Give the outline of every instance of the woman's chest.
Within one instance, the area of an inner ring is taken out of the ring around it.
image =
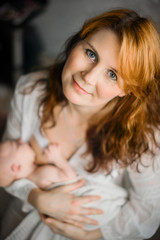
[[[48,139],[49,143],[55,143],[59,144],[61,152],[66,159],[70,159],[70,158],[77,150],[82,144],[84,140],[85,133],[85,129],[80,126],[73,118],[68,118],[68,117],[65,113],[65,108],[56,107],[54,112],[55,120],[55,125],[53,126],[52,122],[48,122],[43,128],[43,132],[45,137]]]
[[[77,149],[75,144],[72,138],[64,124],[60,123],[57,123],[55,127],[43,129],[44,136],[48,139],[49,143],[55,143],[59,145],[62,154],[66,159],[70,159],[70,157],[74,154]]]

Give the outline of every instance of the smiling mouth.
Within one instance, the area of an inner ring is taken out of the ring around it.
[[[74,79],[73,77],[73,86],[75,90],[79,93],[86,95],[87,95],[91,94],[85,90],[81,87],[80,86]]]

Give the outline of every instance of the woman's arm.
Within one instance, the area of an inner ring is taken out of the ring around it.
[[[159,215],[160,209],[160,204],[159,206],[160,198],[160,151],[158,150],[157,154],[154,158],[154,164],[153,166],[151,156],[143,155],[144,162],[144,166],[139,167],[140,173],[130,168],[126,173],[125,178],[126,183],[130,182],[130,187],[128,190],[129,194],[129,198],[127,202],[121,208],[115,217],[109,222],[98,230],[88,231],[83,230],[84,223],[82,220],[78,226],[78,224],[74,226],[72,220],[66,224],[66,222],[61,222],[56,219],[46,218],[42,217],[43,221],[56,233],[68,237],[72,239],[99,239],[103,234],[103,239],[123,240],[134,239],[147,239],[153,235],[156,231],[159,225],[160,221]]]
[[[126,172],[125,181],[126,183],[130,182],[129,195],[129,199],[116,216],[111,222],[101,228],[104,239],[122,240],[135,239],[147,239],[151,237],[156,231],[160,223],[160,219],[159,215],[160,211],[160,158],[160,150],[158,150],[155,157],[150,156],[146,154],[143,157],[142,162],[145,164],[139,168],[139,173],[129,167],[128,171]]]
[[[103,237],[101,232],[100,229],[98,229],[91,231],[87,231],[83,229],[83,224],[82,226],[76,225],[78,226],[75,226],[71,224],[64,223],[52,218],[45,218],[42,214],[41,217],[42,221],[50,227],[54,233],[65,236],[66,237],[70,239],[79,240],[85,239],[86,240],[97,240],[102,238]]]
[[[49,191],[44,191],[36,188],[31,191],[28,198],[29,203],[33,205],[38,211],[46,216],[52,217],[63,222],[70,223],[72,222],[72,224],[77,225],[77,224],[86,223],[96,225],[98,224],[97,221],[91,219],[85,216],[87,215],[100,214],[104,213],[101,210],[97,209],[82,207],[83,204],[94,201],[98,200],[101,198],[98,196],[86,196],[80,197],[74,196],[71,192],[83,186],[84,185],[84,181],[83,180],[79,180],[78,182],[64,186],[58,187],[53,189]]]

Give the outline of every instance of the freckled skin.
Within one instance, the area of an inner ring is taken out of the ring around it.
[[[102,107],[109,101],[117,96],[124,96],[124,91],[118,86],[117,79],[122,87],[123,79],[115,72],[117,78],[115,79],[112,78],[110,74],[110,70],[114,69],[118,70],[118,62],[120,46],[117,36],[112,31],[106,30],[101,30],[94,34],[78,44],[72,51],[64,67],[62,74],[62,81],[63,89],[64,93],[68,100],[74,104],[90,107],[97,107],[97,109]],[[90,49],[93,53],[86,53],[86,49]],[[97,59],[94,58],[94,52],[97,57]],[[82,92],[80,88],[78,92],[78,87],[82,88]],[[88,93],[83,93],[83,90]]]

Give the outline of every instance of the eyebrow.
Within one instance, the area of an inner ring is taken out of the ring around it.
[[[86,42],[94,51],[97,55],[98,59],[99,57],[99,55],[97,51],[92,44],[87,41]]]
[[[109,68],[118,74],[118,72],[115,68],[111,67]]]
[[[91,43],[87,41],[85,41],[93,50],[96,54],[98,59],[99,59],[99,55],[97,51]],[[118,74],[118,72],[115,68],[111,67],[109,67],[110,69],[114,71],[114,72]]]

